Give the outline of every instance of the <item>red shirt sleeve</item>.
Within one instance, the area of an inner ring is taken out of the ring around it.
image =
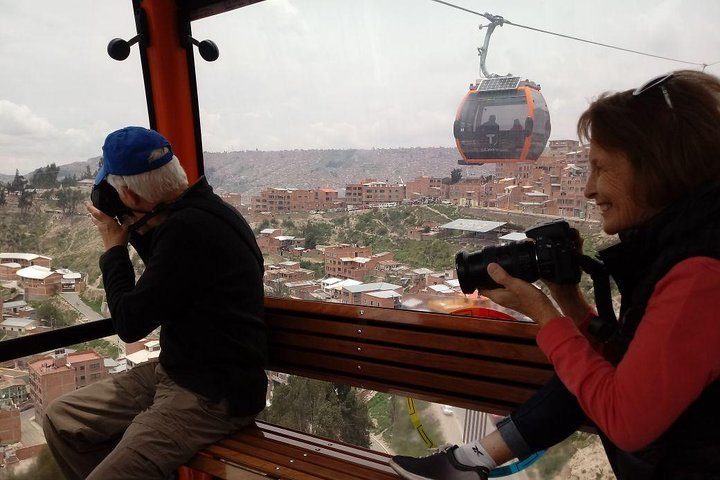
[[[717,312],[720,289],[720,261],[706,257],[694,257],[679,263],[657,284],[642,320],[623,360],[615,367],[598,354],[569,318],[561,317],[546,324],[538,334],[537,342],[553,364],[558,375],[569,390],[577,397],[582,408],[593,422],[620,448],[630,452],[641,449],[658,438],[701,393],[705,387],[720,377],[720,323]]]

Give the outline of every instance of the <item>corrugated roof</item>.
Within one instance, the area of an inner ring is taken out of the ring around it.
[[[459,219],[440,226],[441,229],[458,230],[486,233],[506,224],[506,222],[500,222],[466,219]]]
[[[400,285],[396,285],[384,282],[375,282],[371,283],[365,283],[356,285],[346,286],[342,288],[349,292],[353,293],[357,293],[373,291],[392,290],[402,288]]]
[[[0,260],[5,259],[22,259],[27,261],[31,261],[40,258],[51,260],[51,257],[28,253],[0,253]]]
[[[0,326],[9,327],[16,327],[25,328],[33,324],[37,323],[35,320],[27,318],[18,318],[12,317],[0,322]]]
[[[383,291],[378,291],[368,292],[365,294],[376,298],[401,298],[402,296],[403,295],[392,290],[385,290]]]
[[[33,265],[34,266],[27,267],[17,271],[16,273],[19,277],[35,279],[42,280],[48,277],[54,273],[51,269],[43,266]]]

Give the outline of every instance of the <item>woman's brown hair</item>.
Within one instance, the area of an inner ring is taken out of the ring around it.
[[[632,90],[612,94],[604,93],[580,116],[577,128],[579,139],[594,142],[604,149],[624,154],[632,164],[637,182],[636,199],[639,204],[655,208],[662,208],[700,186],[720,181],[720,80],[712,75],[692,70],[675,71],[665,82],[634,95]]]

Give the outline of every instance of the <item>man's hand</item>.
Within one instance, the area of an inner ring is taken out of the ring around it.
[[[119,224],[115,219],[107,215],[93,206],[89,201],[85,203],[86,208],[90,215],[93,222],[97,227],[103,241],[104,245],[106,251],[115,246],[121,245],[126,246],[128,242],[128,226]]]
[[[561,316],[560,312],[556,309],[552,302],[541,290],[530,283],[510,275],[497,263],[490,263],[487,269],[488,273],[493,280],[505,288],[482,290],[478,292],[496,303],[525,315],[542,327],[551,320]]]

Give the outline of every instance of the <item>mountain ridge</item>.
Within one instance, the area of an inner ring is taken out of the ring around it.
[[[245,198],[258,194],[262,190],[269,187],[314,189],[319,188],[333,188],[343,193],[346,185],[368,179],[398,183],[410,181],[420,176],[449,177],[452,170],[458,167],[459,154],[455,148],[443,147],[406,147],[400,148],[344,149],[304,149],[269,151],[204,152],[205,174],[210,184],[220,193],[238,192]],[[94,172],[97,168],[100,157],[93,157],[86,160],[60,165],[59,180],[74,175],[78,178],[85,174],[88,166]],[[477,167],[461,166],[463,177],[485,175],[492,171],[492,166],[485,165]],[[14,175],[0,175],[0,180],[4,183],[11,181]],[[23,175],[30,180],[37,169]]]

